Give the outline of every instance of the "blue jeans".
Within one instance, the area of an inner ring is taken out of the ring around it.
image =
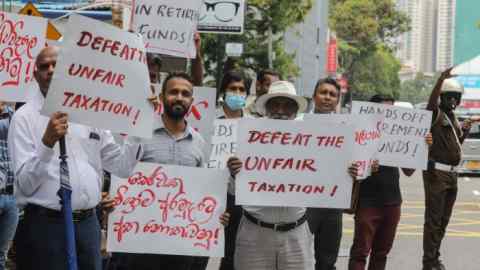
[[[0,195],[0,270],[5,270],[6,253],[7,254],[9,244],[12,240],[14,236],[18,221],[19,215],[14,196],[12,195]]]
[[[24,261],[16,266],[18,270],[36,270],[40,269],[57,270],[63,270],[67,269],[65,247],[64,228],[63,219],[50,217],[31,211],[25,210],[25,213],[22,225],[19,229],[16,241],[17,251],[17,258]],[[96,215],[95,214],[79,222],[74,222],[78,267],[79,270],[102,270],[102,265],[100,247],[101,235],[100,226]]]

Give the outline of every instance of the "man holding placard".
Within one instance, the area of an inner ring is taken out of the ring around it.
[[[454,113],[454,111],[460,103],[464,89],[462,85],[452,78],[451,72],[452,68],[443,72],[437,82],[430,96],[427,109],[433,112],[431,131],[433,138],[433,144],[429,152],[429,159],[428,170],[424,171],[423,175],[425,194],[425,221],[423,237],[423,247],[424,251],[423,260],[423,270],[444,270],[445,268],[439,258],[441,242],[444,236],[452,213],[458,190],[457,183],[457,167],[461,160],[462,156],[461,145],[470,131],[472,120],[466,120],[461,127]]]
[[[77,247],[78,266],[80,270],[101,270],[100,237],[100,228],[95,210],[101,199],[101,186],[104,169],[121,176],[128,176],[136,165],[139,146],[125,143],[122,147],[116,144],[110,132],[77,124],[73,124],[69,127],[67,114],[60,112],[53,113],[50,118],[43,116],[39,113],[49,89],[57,59],[59,49],[55,47],[47,47],[41,51],[36,60],[34,75],[39,87],[28,102],[15,113],[12,120],[8,138],[8,146],[16,176],[15,183],[15,195],[19,206],[24,209],[24,218],[22,230],[18,232],[17,245],[17,257],[22,258],[31,258],[24,269],[66,269],[63,217],[57,192],[60,185],[60,171],[58,157],[59,150],[57,143],[64,135],[69,158],[70,180],[72,188],[72,205]]]
[[[244,214],[238,230],[235,257],[235,269],[239,270],[262,269],[298,269],[311,270],[315,269],[315,263],[313,245],[313,236],[306,223],[307,219],[305,207],[271,207],[244,205]],[[298,113],[303,113],[307,106],[307,101],[302,97],[296,95],[296,90],[291,83],[284,81],[277,81],[272,84],[268,93],[260,97],[256,102],[258,112],[270,119],[283,120],[294,120]],[[242,161],[236,157],[229,159],[228,164],[232,177],[236,176],[243,167]],[[356,167],[349,170],[351,175],[357,175]]]

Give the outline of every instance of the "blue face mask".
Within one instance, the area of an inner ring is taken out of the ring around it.
[[[225,102],[229,109],[233,111],[237,111],[242,109],[245,107],[246,103],[246,96],[229,93],[227,92],[225,96]]]

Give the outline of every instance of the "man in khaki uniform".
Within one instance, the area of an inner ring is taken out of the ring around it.
[[[423,175],[425,194],[425,218],[423,244],[424,253],[423,258],[423,270],[443,270],[446,268],[439,259],[441,242],[445,234],[456,198],[457,194],[457,173],[456,171],[461,159],[461,145],[469,132],[471,125],[471,120],[466,120],[461,127],[453,112],[460,103],[462,95],[464,91],[463,86],[453,79],[451,79],[450,68],[441,74],[430,97],[427,109],[433,112],[432,124],[431,131],[433,139],[433,144],[430,149],[429,154],[429,162],[427,171],[423,171]]]

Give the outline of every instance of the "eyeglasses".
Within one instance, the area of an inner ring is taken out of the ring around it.
[[[198,20],[202,21],[206,18],[209,11],[213,11],[214,12],[214,16],[218,21],[225,22],[229,22],[233,20],[238,13],[240,7],[240,3],[227,1],[221,1],[213,3],[204,2],[204,4],[200,13],[204,15]]]

